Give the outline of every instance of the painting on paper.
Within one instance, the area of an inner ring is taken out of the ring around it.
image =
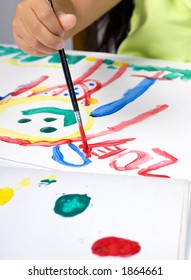
[[[76,171],[82,172],[146,176],[150,177],[183,178],[190,179],[191,157],[190,143],[191,139],[191,115],[190,104],[191,68],[189,64],[126,57],[109,54],[70,51],[66,53],[68,61],[89,147],[91,151],[90,157],[86,157],[83,151],[83,147],[68,91],[57,54],[46,57],[35,57],[27,55],[15,47],[2,45],[0,49],[0,68],[1,78],[0,101],[0,158],[5,160],[61,170]]]

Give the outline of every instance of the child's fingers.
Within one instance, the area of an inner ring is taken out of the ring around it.
[[[77,20],[75,15],[71,14],[65,14],[59,11],[57,12],[57,16],[61,26],[62,26],[63,30],[67,31],[68,30],[69,30],[75,26],[76,24],[76,20]]]
[[[39,19],[33,11],[30,12],[30,17],[27,17],[27,19],[25,19],[25,24],[21,18],[22,21],[22,24],[25,28],[26,32],[21,35],[22,37],[27,39],[26,37],[27,33],[31,38],[29,38],[33,41],[31,43],[34,48],[36,44],[38,48],[39,43],[40,43],[45,46],[46,46],[51,49],[56,50],[63,48],[64,44],[64,42],[63,37],[58,36],[51,32],[47,28]],[[24,32],[24,27],[23,30]]]
[[[23,25],[21,25],[18,32],[14,34],[15,43],[24,51],[30,54],[35,55],[46,55],[55,52],[56,50],[52,48],[50,48],[45,45],[38,40],[32,35],[27,31]],[[19,27],[19,24],[18,25]]]
[[[44,1],[39,1],[37,9],[33,9],[34,13],[38,19],[51,33],[61,37],[65,36],[64,35],[64,30],[60,24],[58,19],[49,2],[47,0],[45,5]]]
[[[30,46],[30,44],[29,46],[27,42],[20,37],[16,36],[15,37],[15,42],[20,48],[21,49],[25,52],[31,55],[36,56],[42,56],[47,55],[43,52],[38,51],[40,50],[34,49]]]

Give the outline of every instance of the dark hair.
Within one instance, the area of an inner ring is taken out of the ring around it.
[[[130,30],[130,19],[132,15],[134,8],[134,0],[122,0],[120,2],[104,15],[90,26],[88,27],[87,32],[87,50],[91,51],[104,52],[116,52],[121,42],[125,39],[128,34]]]

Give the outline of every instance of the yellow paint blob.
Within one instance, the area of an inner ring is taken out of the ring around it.
[[[30,178],[26,178],[22,180],[19,184],[20,186],[24,187],[28,187],[30,184]]]
[[[45,178],[46,179],[51,180],[55,180],[56,179],[56,175],[51,175]]]
[[[42,87],[37,87],[31,91],[34,93],[41,91],[43,91],[47,90],[48,87],[46,86],[40,86]]]
[[[114,65],[119,67],[124,66],[129,64],[123,62],[117,61],[116,62],[115,60]]]
[[[94,104],[98,104],[99,103],[98,99],[94,98],[91,98],[90,100],[90,104],[93,105]]]
[[[7,186],[5,187],[0,189],[0,206],[1,206],[7,203],[12,198],[14,194],[14,190],[11,188]]]
[[[86,57],[85,59],[88,61],[92,61],[93,62],[97,60],[95,57]]]

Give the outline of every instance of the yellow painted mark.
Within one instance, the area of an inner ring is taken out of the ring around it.
[[[88,61],[92,61],[93,62],[97,60],[95,57],[86,57],[88,58],[84,58]]]
[[[5,187],[0,189],[0,206],[4,205],[5,204],[9,201],[10,201],[14,194],[14,190],[11,188],[7,186]]]
[[[24,187],[28,187],[30,184],[30,178],[26,178],[24,179],[20,182],[19,183],[20,186]]]

